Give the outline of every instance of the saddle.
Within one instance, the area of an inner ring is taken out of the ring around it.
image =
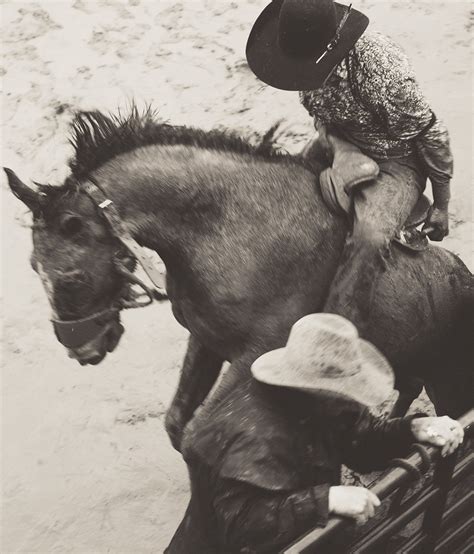
[[[354,145],[322,131],[318,137],[306,146],[302,153],[303,157],[309,161],[312,157],[330,159],[332,153],[332,166],[325,169],[320,173],[320,185],[323,198],[328,207],[336,214],[346,213],[350,215],[352,206],[352,195],[358,187],[376,178],[379,173],[379,168],[376,162],[364,154]],[[424,250],[428,247],[429,243],[425,233],[416,228],[426,220],[431,205],[430,201],[425,195],[421,195],[400,232],[393,240],[404,248],[417,252]]]

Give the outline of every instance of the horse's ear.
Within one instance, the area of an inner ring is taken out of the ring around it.
[[[46,196],[32,189],[22,182],[12,170],[8,168],[3,168],[7,176],[10,188],[15,196],[20,200],[36,215],[41,210],[44,205],[46,200]]]

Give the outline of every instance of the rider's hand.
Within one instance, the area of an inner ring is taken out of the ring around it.
[[[350,486],[332,486],[329,490],[329,512],[338,515],[353,518],[359,523],[364,523],[374,515],[376,507],[380,506],[380,501],[376,495],[369,490],[362,487]]]
[[[447,208],[438,208],[434,205],[430,210],[430,211],[422,229],[432,241],[442,241],[444,237],[449,234],[449,217]]]
[[[413,419],[411,423],[411,429],[416,441],[425,442],[442,448],[441,452],[443,457],[452,454],[462,442],[464,437],[464,432],[462,427],[458,421],[454,420],[447,416],[440,417],[425,417]]]

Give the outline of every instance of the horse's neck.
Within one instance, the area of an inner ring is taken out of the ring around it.
[[[304,211],[310,201],[312,218],[323,224],[331,218],[314,187],[316,177],[296,164],[267,160],[247,155],[199,149],[185,146],[156,146],[146,148],[118,157],[98,171],[96,177],[107,190],[121,212],[134,236],[142,245],[157,251],[167,264],[181,263],[186,265],[193,254],[194,245],[205,237],[209,240],[226,242],[226,248],[232,248],[246,232],[250,237],[257,218],[270,218],[275,209],[281,212],[275,215],[274,223],[265,228],[267,234],[281,235],[289,221],[299,209]],[[272,237],[257,237],[263,241]]]

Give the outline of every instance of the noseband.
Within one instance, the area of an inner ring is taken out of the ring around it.
[[[118,239],[132,256],[142,267],[152,283],[154,287],[148,287],[131,271],[126,266],[123,258],[116,255],[113,260],[116,271],[125,278],[126,282],[137,285],[142,288],[143,293],[137,293],[131,289],[132,299],[126,299],[121,296],[114,301],[111,307],[78,320],[63,320],[53,319],[52,321],[56,336],[60,343],[69,348],[78,348],[98,336],[115,317],[121,309],[145,307],[155,300],[164,300],[168,298],[166,293],[163,276],[133,238],[119,214],[113,203],[93,180],[89,179],[80,189],[88,195],[97,207],[100,213],[108,223],[114,237]],[[142,301],[143,296],[148,297]]]
[[[95,338],[105,329],[106,325],[114,319],[115,315],[119,313],[119,308],[109,308],[82,319],[66,321],[62,320],[52,320],[53,325],[56,337],[61,344],[67,348],[77,348],[85,344]]]

